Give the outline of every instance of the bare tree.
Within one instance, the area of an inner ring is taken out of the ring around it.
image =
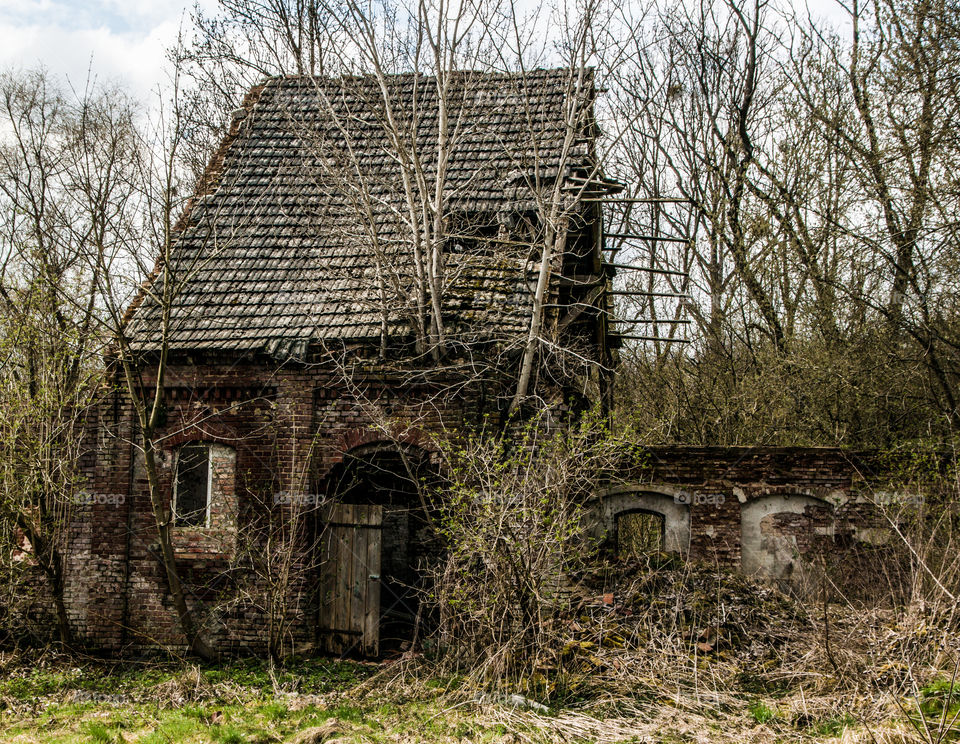
[[[342,73],[333,50],[349,43],[349,39],[337,38],[334,33],[340,8],[318,0],[219,0],[211,11],[195,4],[192,13],[191,34],[184,34],[167,53],[171,61],[191,83],[181,93],[184,124],[191,134],[184,142],[182,156],[199,179],[211,156],[230,126],[224,115],[240,106],[246,92],[266,77],[285,74],[313,76]]]
[[[960,52],[956,9],[948,3],[883,0],[850,5],[850,38],[835,35],[815,24],[804,26],[790,56],[791,70],[822,69],[820,76],[794,74],[796,89],[819,126],[819,136],[840,151],[863,193],[852,210],[837,219],[837,229],[847,231],[874,261],[873,271],[886,291],[886,300],[881,302],[873,295],[858,293],[857,299],[889,322],[892,336],[886,341],[895,359],[905,354],[921,360],[933,381],[935,403],[952,424],[957,421],[955,309],[951,300],[954,285],[945,261],[956,236],[955,198],[956,188],[958,85],[955,72]]]
[[[443,466],[439,493],[433,494],[439,530],[448,552],[433,569],[425,603],[438,619],[434,634],[442,663],[470,676],[479,685],[497,690],[527,685],[546,669],[561,675],[564,666],[563,649],[569,645],[568,631],[558,620],[568,608],[572,574],[590,564],[597,547],[584,534],[585,498],[606,480],[626,444],[610,436],[601,417],[588,414],[579,424],[561,432],[534,418],[523,431],[498,436],[456,437],[437,442]]]
[[[626,8],[610,30],[630,52],[610,75],[612,117],[624,137],[615,157],[615,175],[634,185],[644,203],[626,205],[615,232],[652,236],[642,241],[624,241],[618,261],[658,268],[660,273],[628,273],[620,285],[639,294],[620,303],[624,318],[648,318],[653,338],[626,353],[630,393],[672,402],[662,422],[648,421],[656,430],[699,441],[890,442],[935,428],[943,435],[953,418],[954,334],[953,271],[944,260],[955,220],[950,214],[955,143],[948,124],[956,99],[950,68],[953,23],[949,10],[888,4],[857,8],[851,39],[776,7],[702,3],[698,9],[668,4],[635,20]],[[675,338],[685,313],[691,322],[693,346],[681,348],[659,341]],[[664,290],[690,299],[658,298]]]
[[[141,133],[133,160],[134,188],[138,197],[138,228],[126,233],[118,250],[110,254],[97,253],[92,257],[103,281],[100,287],[111,340],[110,373],[120,383],[133,410],[132,442],[143,462],[158,539],[159,553],[179,624],[192,651],[204,659],[214,658],[214,650],[208,645],[187,601],[187,594],[179,574],[172,539],[173,517],[171,499],[161,476],[163,426],[165,414],[167,372],[170,352],[169,337],[173,323],[171,315],[176,297],[197,266],[197,262],[173,270],[172,250],[182,226],[178,223],[185,207],[184,168],[180,157],[185,135],[184,119],[178,96],[179,81],[175,73],[168,101],[162,101],[152,137]],[[146,339],[135,322],[137,308],[148,307],[157,313],[160,322],[151,337]],[[124,265],[131,275],[143,277],[138,294],[131,296],[128,284],[112,281],[111,270]]]
[[[116,249],[118,216],[126,216],[131,152],[136,149],[132,106],[120,91],[91,84],[83,91],[64,91],[43,71],[16,74],[7,72],[0,79],[0,109],[4,134],[0,150],[0,198],[3,202],[0,292],[4,348],[0,377],[5,414],[2,426],[3,463],[0,508],[22,531],[52,591],[61,642],[68,644],[72,638],[64,602],[64,569],[65,529],[76,502],[84,497],[81,466],[88,443],[84,432],[87,413],[98,397],[102,376],[98,358],[105,340],[101,284],[107,280],[104,261],[89,261],[90,256],[105,256]]]

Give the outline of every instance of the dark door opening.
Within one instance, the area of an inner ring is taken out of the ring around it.
[[[422,567],[429,555],[431,542],[428,524],[419,493],[417,480],[422,472],[424,456],[421,452],[400,452],[395,448],[374,445],[351,451],[331,474],[327,482],[327,494],[337,503],[347,505],[373,505],[381,507],[381,521],[379,527],[378,566],[368,565],[365,570],[377,578],[379,595],[379,653],[385,655],[407,650],[414,639],[419,607],[419,594],[422,584]]]

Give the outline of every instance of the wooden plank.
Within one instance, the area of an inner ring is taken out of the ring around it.
[[[319,538],[319,556],[317,595],[317,612],[315,634],[315,641],[318,645],[323,643],[323,629],[326,624],[325,620],[326,594],[326,579],[328,566],[326,541],[327,537],[327,531],[324,526]]]
[[[341,504],[327,507],[323,513],[327,521],[322,546],[324,563],[321,572],[321,606],[318,618],[318,634],[329,653],[343,653],[352,649],[359,643],[364,654],[376,656],[379,649],[379,613],[380,593],[379,580],[381,549],[382,510],[381,506]]]
[[[367,530],[368,537],[366,562],[370,570],[366,584],[366,599],[363,618],[364,642],[366,653],[370,656],[379,656],[379,649],[381,570],[381,548],[382,532],[378,530]],[[370,510],[371,524],[382,525],[382,507],[376,506]]]
[[[616,334],[620,339],[650,341],[658,341],[666,343],[691,343],[691,340],[687,339],[665,337],[661,337],[637,335],[630,335]]]
[[[350,542],[351,562],[352,566],[351,577],[351,588],[349,626],[351,630],[360,631],[359,641],[362,651],[362,631],[363,627],[362,614],[365,581],[367,573],[365,564],[366,552],[366,536],[369,531],[361,526],[364,518],[365,506],[361,505],[354,506],[353,525],[350,529],[351,535]]]
[[[684,293],[666,292],[659,292],[636,290],[613,290],[609,293],[616,296],[642,296],[657,297],[678,298],[689,299],[689,295]]]
[[[366,555],[367,537],[370,530],[362,529],[359,525],[365,515],[363,513],[364,507],[359,507],[358,513],[354,516],[359,524],[351,529],[352,575],[350,605],[349,626],[351,630],[356,629],[363,631],[364,625],[364,611],[366,580],[368,573],[366,562]],[[365,640],[361,634],[360,642],[363,647]]]
[[[332,529],[325,526],[322,541],[322,551],[321,558],[323,562],[321,573],[321,603],[320,616],[318,620],[321,639],[323,649],[328,652],[332,652],[329,629],[333,627],[333,615],[335,611],[336,591],[335,583],[336,579],[337,562],[334,547],[335,536]]]
[[[619,239],[623,240],[630,239],[638,239],[642,240],[681,243],[690,243],[690,239],[661,236],[639,234],[619,233],[609,232],[611,233],[604,233],[604,238]]]
[[[688,319],[668,319],[646,318],[637,318],[628,320],[620,318],[617,318],[612,321],[619,324],[631,325],[642,324],[673,324],[688,325],[692,323],[692,321]]]
[[[352,538],[352,529],[346,526],[337,528],[340,537],[339,542],[339,570],[342,574],[339,589],[338,616],[335,628],[348,630],[352,629],[350,622],[350,613],[352,590],[353,563]],[[351,525],[353,521],[353,506],[345,503],[341,508],[341,521]],[[340,646],[339,653],[344,653],[348,648],[349,638],[340,637],[339,642]]]
[[[331,579],[330,602],[327,630],[328,630],[327,649],[329,653],[338,653],[339,642],[334,631],[339,627],[341,596],[340,582],[342,570],[340,550],[341,537],[339,528],[329,525],[329,549],[330,559],[333,566]],[[330,517],[340,519],[339,504],[331,508]]]
[[[355,509],[353,534],[354,538],[352,547],[353,575],[350,614],[350,627],[360,631],[361,635],[360,640],[361,646],[365,650],[367,641],[363,635],[364,625],[364,610],[366,599],[366,592],[367,578],[370,572],[366,561],[367,547],[370,530],[366,529],[369,507],[365,505],[358,505]]]
[[[609,266],[616,269],[634,270],[667,275],[688,276],[688,272],[674,270],[662,269],[653,267],[641,266],[611,262],[605,262],[601,265],[605,267]]]

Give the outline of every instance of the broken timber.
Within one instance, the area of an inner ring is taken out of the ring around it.
[[[605,233],[603,238],[620,239],[634,239],[655,241],[681,243],[688,243],[689,241],[684,238],[679,238],[659,236],[622,233]]]
[[[669,275],[683,276],[685,277],[689,275],[688,272],[651,267],[647,267],[615,263],[604,263],[603,266],[617,269],[643,271],[645,272]]]

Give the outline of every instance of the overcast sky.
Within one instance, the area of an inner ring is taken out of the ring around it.
[[[189,12],[193,5],[193,0],[0,0],[0,69],[36,67],[41,64],[54,73],[68,75],[74,84],[82,86],[90,68],[99,79],[122,82],[145,101],[163,78],[164,50],[175,40],[180,26],[190,29]],[[834,0],[810,0],[812,7],[820,14],[834,15],[838,11]],[[212,7],[215,0],[201,0],[204,7]],[[806,0],[795,0],[801,8]]]
[[[68,75],[75,84],[82,85],[90,68],[99,78],[120,81],[145,98],[163,77],[164,51],[175,39],[181,22],[189,28],[188,10],[193,4],[182,0],[0,0],[0,68],[44,66],[55,73]]]

